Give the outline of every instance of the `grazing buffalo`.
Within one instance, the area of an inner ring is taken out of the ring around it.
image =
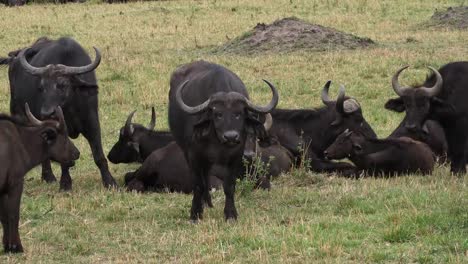
[[[154,131],[156,121],[156,117],[154,107],[152,107],[152,113],[151,120],[148,127],[146,127],[140,124],[132,123],[132,119],[135,112],[130,113],[124,126],[120,129],[120,133],[118,141],[114,145],[108,155],[108,160],[115,164],[122,163],[140,162],[141,163],[155,150],[165,146],[175,140],[170,131]]]
[[[430,148],[426,144],[407,137],[384,139],[368,138],[361,134],[346,130],[336,140],[336,141],[325,150],[324,155],[330,159],[338,159],[349,158],[357,167],[357,171],[361,170],[373,175],[386,175],[390,176],[407,173],[419,173],[428,174],[432,172],[435,161],[434,156]]]
[[[3,244],[5,252],[10,252],[15,253],[23,251],[18,229],[19,225],[20,202],[23,189],[24,177],[27,172],[48,158],[64,164],[68,164],[79,158],[79,152],[68,137],[67,130],[62,111],[59,107],[56,111],[58,122],[54,120],[39,121],[32,115],[27,104],[25,113],[29,122],[24,123],[16,118],[4,115],[0,115],[0,162],[2,165],[0,167],[0,217],[3,229]]]
[[[99,50],[95,48],[96,57],[93,62],[83,48],[73,39],[66,37],[56,40],[52,40],[45,38],[41,38],[29,48],[9,53],[9,58],[0,58],[0,64],[9,64],[10,94],[11,92],[10,110],[13,115],[24,116],[23,104],[29,103],[32,113],[45,119],[54,115],[57,106],[61,106],[64,113],[69,135],[72,138],[77,138],[80,133],[88,140],[96,164],[100,170],[104,186],[109,187],[118,186],[109,171],[107,161],[102,150],[100,124],[98,113],[98,87],[94,70],[98,67],[101,57]],[[69,172],[69,166],[61,163],[62,173],[60,184],[60,190],[71,190],[72,182]],[[51,169],[50,161],[46,160],[42,165],[42,178],[47,182],[57,181]]]
[[[351,164],[342,162],[338,163],[327,161],[323,155],[323,151],[335,140],[337,136],[347,129],[362,133],[368,137],[376,137],[375,133],[363,117],[361,107],[356,99],[345,96],[345,88],[341,86],[337,100],[334,101],[329,98],[328,93],[331,81],[328,81],[322,91],[321,99],[325,106],[317,109],[296,109],[292,110],[280,109],[276,109],[272,111],[273,121],[273,125],[269,133],[273,136],[277,137],[280,143],[292,153],[297,160],[300,160],[303,154],[310,163],[311,169],[318,172],[344,171],[354,169]]]
[[[438,158],[439,162],[443,163],[446,161],[447,149],[447,143],[445,134],[443,129],[441,125],[437,121],[431,120],[427,120],[423,126],[423,130],[427,133],[418,133],[412,130],[408,130],[405,126],[406,120],[404,119],[399,125],[388,137],[389,138],[409,137],[415,140],[420,141],[427,144]]]
[[[451,171],[454,173],[466,173],[466,157],[468,130],[468,104],[466,103],[468,99],[468,62],[454,62],[446,65],[437,70],[431,67],[432,73],[423,84],[412,87],[403,87],[399,84],[398,77],[408,66],[403,67],[396,72],[392,79],[392,88],[399,97],[388,101],[385,106],[388,109],[398,112],[406,111],[405,124],[406,129],[419,133],[426,133],[423,128],[423,125],[426,120],[434,120],[439,122],[443,128],[447,139],[448,147],[448,157],[451,162]]]
[[[276,107],[279,98],[276,88],[269,82],[265,81],[270,87],[274,97],[267,106],[262,107],[254,105],[248,98],[247,88],[237,75],[223,66],[203,61],[197,61],[180,67],[171,75],[169,98],[169,123],[171,131],[182,150],[191,170],[195,177],[195,185],[190,218],[193,222],[202,218],[203,212],[202,197],[206,192],[209,173],[213,166],[219,167],[222,174],[224,192],[226,197],[224,213],[226,219],[237,219],[237,211],[235,207],[234,197],[236,178],[241,175],[242,159],[245,142],[248,134],[260,139],[261,143],[268,145],[268,136],[263,125],[256,116],[266,114]]]
[[[167,145],[152,152],[139,168],[135,172],[127,173],[125,177],[125,183],[129,191],[134,191],[143,192],[149,190],[161,191],[168,190],[172,192],[192,193],[193,191],[195,179],[191,173],[182,151],[175,141],[173,141]],[[222,181],[211,173],[208,182],[209,189],[222,187]]]

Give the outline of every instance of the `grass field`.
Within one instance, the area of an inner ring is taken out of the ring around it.
[[[41,36],[72,36],[91,52],[94,45],[103,51],[103,61],[97,71],[100,87],[100,113],[105,153],[117,139],[118,130],[131,110],[138,109],[135,121],[149,122],[151,106],[155,106],[158,114],[157,128],[167,128],[167,98],[170,73],[179,65],[197,59],[203,59],[223,64],[238,74],[248,86],[253,101],[264,104],[271,96],[261,79],[265,78],[277,85],[281,96],[279,106],[283,108],[308,108],[321,106],[319,91],[328,79],[335,81],[332,90],[335,95],[339,82],[346,85],[348,94],[359,99],[366,118],[380,137],[386,137],[399,123],[403,116],[382,109],[386,100],[395,96],[390,85],[390,79],[395,70],[405,63],[414,66],[401,78],[404,83],[421,82],[427,73],[426,65],[438,67],[450,61],[468,60],[468,32],[441,28],[431,29],[423,25],[436,9],[459,5],[466,1],[393,0],[272,0],[192,1],[188,0],[134,3],[113,5],[101,4],[34,5],[17,8],[0,8],[0,55],[30,44]],[[75,142],[83,154],[71,172],[74,183],[72,193],[58,192],[58,184],[47,185],[41,181],[38,168],[27,175],[21,210],[20,234],[26,251],[21,255],[1,255],[0,263],[319,263],[374,263],[378,262],[405,263],[468,263],[468,201],[467,176],[452,177],[447,166],[439,166],[431,176],[412,176],[389,179],[373,179],[351,180],[296,169],[274,181],[271,191],[243,192],[236,200],[240,216],[237,223],[226,223],[223,216],[224,194],[218,191],[214,195],[215,208],[205,210],[204,220],[197,225],[188,224],[191,196],[179,194],[140,194],[106,190],[102,186],[98,170],[93,161],[87,143],[81,137]],[[319,52],[269,53],[250,56],[216,54],[211,51],[226,41],[242,34],[260,22],[269,23],[277,19],[292,16],[374,40],[379,44],[371,49]],[[0,110],[8,112],[9,96],[7,68],[0,68]],[[138,165],[111,165],[111,172],[122,186],[124,174]],[[55,175],[61,173],[55,165]]]

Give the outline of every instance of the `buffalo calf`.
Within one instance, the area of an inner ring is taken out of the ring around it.
[[[30,170],[45,160],[50,159],[65,164],[71,164],[75,160],[79,158],[79,152],[69,139],[66,126],[61,108],[55,110],[58,122],[53,120],[41,121],[37,120],[31,113],[27,104],[25,112],[30,123],[24,123],[13,117],[0,115],[0,159],[1,166],[0,169],[0,217],[3,229],[3,244],[5,252],[22,252],[23,250],[18,231],[19,221],[20,202],[23,189],[24,175]]]
[[[420,173],[427,174],[432,172],[435,161],[434,156],[431,150],[426,144],[407,137],[384,139],[367,138],[361,134],[346,130],[336,139],[334,143],[325,150],[324,155],[330,159],[339,159],[348,158],[356,165],[358,170],[362,170],[371,174],[382,175],[395,175],[409,173]]]

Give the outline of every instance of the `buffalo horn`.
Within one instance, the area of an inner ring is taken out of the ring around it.
[[[337,98],[336,107],[337,112],[341,114],[345,113],[344,107],[345,91],[345,87],[342,85],[340,85],[339,94]]]
[[[154,107],[152,107],[151,120],[148,126],[149,131],[150,130],[154,130],[155,126],[156,118],[155,110]]]
[[[277,90],[274,86],[273,84],[266,80],[263,80],[270,88],[273,94],[272,98],[269,104],[265,106],[257,106],[255,105],[246,98],[245,97],[245,101],[249,109],[254,112],[261,113],[268,113],[274,109],[278,103],[279,99],[279,96]]]
[[[26,71],[32,75],[41,75],[43,74],[48,70],[49,66],[41,67],[37,67],[30,65],[27,61],[25,57],[25,54],[29,48],[28,48],[21,50],[21,51],[18,56],[19,56],[19,59],[22,66]]]
[[[431,97],[437,95],[440,91],[442,87],[443,83],[443,80],[441,74],[434,68],[430,66],[428,68],[435,74],[436,78],[436,82],[433,87],[423,87],[419,88],[422,89],[425,93],[427,96]]]
[[[323,88],[321,96],[322,102],[326,105],[328,105],[334,102],[330,99],[328,94],[329,92],[329,88],[331,84],[331,80],[329,80],[325,85]]]
[[[210,103],[210,99],[207,100],[203,103],[199,105],[192,107],[185,104],[182,98],[182,92],[185,87],[189,81],[190,80],[187,80],[184,82],[177,88],[176,93],[176,100],[181,109],[185,112],[189,114],[196,114],[206,109]]]
[[[272,126],[273,122],[273,121],[272,117],[270,113],[269,113],[265,115],[265,119],[264,124],[263,124],[266,131],[269,131]]]
[[[67,66],[59,64],[58,66],[62,67],[61,71],[63,74],[70,75],[75,75],[87,73],[92,71],[98,67],[100,63],[101,59],[101,55],[99,50],[95,47],[93,47],[95,51],[96,54],[95,59],[92,63],[84,66]]]
[[[65,127],[65,120],[63,112],[61,107],[59,106],[58,106],[55,113],[56,113],[57,119],[58,117],[59,124],[57,128],[64,127]]]
[[[128,135],[132,135],[134,131],[134,128],[132,122],[133,117],[136,111],[135,109],[134,111],[130,113],[126,121],[125,126],[125,131],[126,131]]]
[[[410,66],[404,66],[397,71],[392,78],[392,85],[393,89],[397,95],[402,96],[404,95],[405,91],[406,90],[410,88],[408,87],[401,87],[398,80],[399,76],[401,73],[403,71],[409,67]]]
[[[43,125],[44,122],[39,120],[31,113],[28,103],[25,103],[25,112],[28,119],[31,124],[35,126],[39,126]]]

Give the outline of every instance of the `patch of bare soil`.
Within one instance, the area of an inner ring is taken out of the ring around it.
[[[368,38],[363,38],[331,28],[306,22],[294,17],[290,17],[275,21],[269,25],[262,23],[257,24],[253,29],[221,46],[217,48],[217,52],[237,53],[240,54],[244,53],[248,54],[260,52],[287,52],[299,50],[321,51],[343,49],[353,49],[367,47],[374,45],[374,41]]]
[[[450,7],[445,10],[440,11],[436,10],[429,22],[430,25],[435,26],[440,26],[453,28],[458,29],[468,29],[468,6],[460,6],[458,7]]]

